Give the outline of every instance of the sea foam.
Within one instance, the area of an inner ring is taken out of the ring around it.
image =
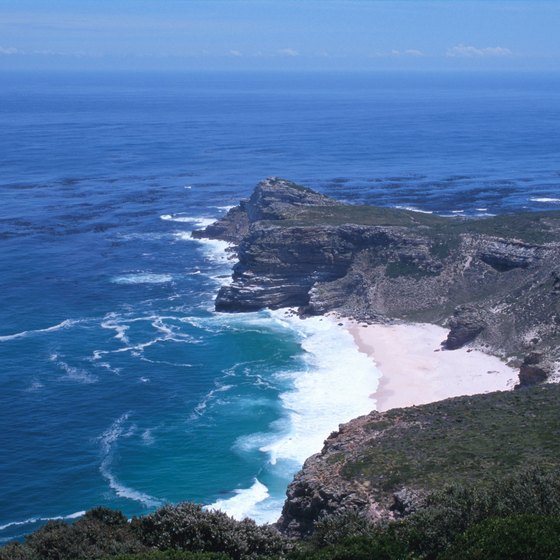
[[[420,209],[416,207],[410,206],[404,206],[398,205],[394,208],[400,209],[426,214],[433,214],[433,211],[429,211]]]
[[[117,496],[137,501],[148,507],[156,507],[162,505],[161,501],[154,497],[125,485],[120,482],[112,470],[112,466],[115,448],[119,439],[133,434],[129,431],[125,431],[125,425],[130,415],[129,411],[119,417],[102,435],[99,439],[102,458],[101,464],[99,470]]]
[[[300,342],[303,353],[298,367],[288,371],[280,371],[275,376],[279,385],[286,388],[280,395],[284,417],[270,426],[270,431],[241,436],[235,444],[240,452],[260,451],[268,456],[268,472],[271,477],[283,479],[286,485],[307,457],[321,450],[325,438],[341,424],[375,409],[375,401],[371,397],[377,389],[380,374],[371,358],[359,351],[351,334],[330,317],[311,317],[303,320],[285,310],[246,314],[243,319],[246,327],[253,328],[259,326],[264,329],[279,330],[296,337]],[[219,500],[209,507],[218,508],[237,518],[248,516],[260,522],[273,522],[279,517],[283,501],[283,494],[267,495],[270,491],[257,479],[251,487],[244,489],[236,489],[232,498]]]
[[[111,283],[127,285],[134,284],[157,284],[168,283],[173,280],[173,276],[169,274],[158,274],[141,272],[143,273],[138,273],[123,275],[112,278]]]
[[[34,517],[21,521],[17,521],[8,523],[0,526],[0,531],[2,531],[13,527],[26,525],[49,521],[56,520],[73,520],[82,517],[87,512],[83,511],[79,511],[65,516],[43,517]]]
[[[178,214],[165,214],[160,216],[161,220],[183,223],[192,223],[196,227],[202,229],[216,221],[216,218],[200,217],[194,217],[186,215]]]
[[[55,325],[41,329],[29,330],[24,331],[17,333],[9,335],[0,336],[0,342],[5,342],[38,334],[53,332],[73,326],[80,321],[67,319]]]
[[[255,505],[261,503],[270,497],[268,488],[256,478],[253,484],[249,489],[239,489],[234,491],[235,495],[228,499],[219,500],[205,507],[205,509],[212,510],[221,510],[225,512],[236,519],[240,520],[246,517],[251,517],[259,522],[268,522],[275,521],[277,516],[272,519],[269,519],[262,515],[255,519]]]
[[[536,202],[547,203],[560,204],[560,198],[540,197],[531,197],[530,200]]]
[[[375,402],[371,397],[377,389],[380,374],[371,358],[359,351],[351,334],[329,317],[311,317],[303,320],[296,316],[287,315],[281,310],[270,312],[272,319],[285,324],[296,332],[304,352],[301,369],[294,372],[280,372],[276,376],[290,381],[292,387],[281,395],[281,400],[289,418],[289,430],[259,449],[269,454],[271,463],[281,460],[289,460],[301,465],[310,454],[321,450],[325,437],[338,428],[339,424],[346,422],[360,415],[368,413],[375,408]]]

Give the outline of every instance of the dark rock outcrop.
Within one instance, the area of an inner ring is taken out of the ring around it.
[[[520,367],[519,378],[519,384],[515,386],[515,389],[531,386],[545,381],[549,376],[550,372],[543,363],[543,355],[537,352],[533,352],[524,358],[523,362]]]
[[[456,308],[453,315],[450,319],[447,326],[451,329],[444,344],[446,349],[451,350],[457,349],[474,340],[487,326],[486,314],[484,310],[471,305],[463,305]]]

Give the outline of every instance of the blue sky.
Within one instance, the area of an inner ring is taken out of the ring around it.
[[[349,70],[382,69],[427,70],[434,69],[529,69],[560,70],[560,1],[554,0],[260,0],[0,0],[0,69],[77,69],[262,70]]]

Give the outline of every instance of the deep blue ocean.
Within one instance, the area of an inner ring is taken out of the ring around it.
[[[0,543],[32,531],[48,518],[72,518],[97,504],[117,508],[130,516],[147,513],[163,503],[192,500],[264,521],[277,518],[287,484],[305,457],[320,450],[322,440],[340,423],[369,410],[375,403],[366,396],[375,390],[379,374],[346,332],[319,318],[304,322],[283,312],[225,315],[213,312],[213,298],[221,283],[227,282],[232,263],[223,243],[193,241],[190,232],[212,221],[249,194],[260,179],[277,174],[348,202],[407,207],[447,215],[486,215],[521,210],[560,209],[560,76],[537,74],[181,74],[4,74],[0,78]]]

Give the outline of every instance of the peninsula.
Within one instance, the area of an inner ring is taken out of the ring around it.
[[[448,218],[401,209],[345,204],[284,179],[270,178],[258,184],[251,197],[230,210],[223,218],[202,230],[193,232],[194,237],[226,240],[234,245],[237,257],[232,283],[221,288],[216,299],[216,310],[229,312],[296,307],[302,316],[333,313],[365,323],[431,323],[449,329],[442,348],[452,350],[468,346],[505,359],[519,369],[521,386],[555,378],[560,367],[560,211],[521,213],[482,218]]]

